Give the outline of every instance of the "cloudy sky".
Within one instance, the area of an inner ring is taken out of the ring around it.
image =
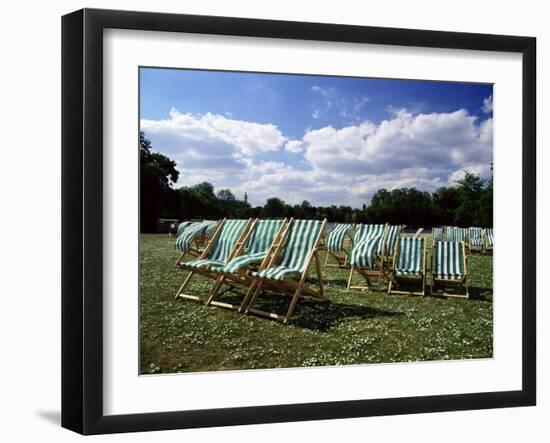
[[[343,204],[360,208],[380,188],[414,187],[428,191],[453,184],[466,170],[489,177],[493,152],[492,85],[401,80],[224,72],[147,68],[140,68],[140,125],[154,149],[176,161],[180,176],[176,187],[193,185],[206,180],[218,189],[229,188],[240,200],[247,191],[251,205],[262,205],[268,197],[278,196],[292,205],[306,199],[315,205]]]

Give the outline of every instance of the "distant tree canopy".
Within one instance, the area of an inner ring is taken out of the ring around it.
[[[154,230],[158,217],[166,217],[174,214],[177,208],[174,196],[174,191],[171,185],[178,180],[179,173],[176,168],[176,163],[162,154],[153,152],[150,141],[145,138],[143,132],[140,132],[140,228],[142,232]]]
[[[493,180],[484,180],[477,176],[466,171],[464,176],[455,186],[439,188],[431,194],[414,188],[404,188],[391,190],[381,189],[374,194],[369,204],[364,203],[360,209],[344,205],[314,206],[306,200],[299,204],[289,205],[280,198],[275,196],[268,198],[263,206],[252,207],[248,202],[248,198],[239,201],[229,189],[220,189],[216,191],[212,183],[204,182],[188,187],[172,188],[179,178],[175,162],[162,154],[152,152],[151,143],[140,132],[140,166],[141,170],[140,197],[141,232],[153,232],[158,218],[194,219],[245,218],[256,217],[273,218],[290,217],[310,219],[327,219],[332,222],[380,223],[403,224],[414,227],[427,227],[447,225],[488,227],[493,224]]]

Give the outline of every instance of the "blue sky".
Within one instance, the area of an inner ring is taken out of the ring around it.
[[[211,181],[218,188],[230,188],[239,199],[247,191],[253,204],[262,204],[269,196],[279,196],[292,205],[306,199],[315,204],[347,204],[357,207],[368,201],[376,189],[412,186],[429,191],[451,184],[467,169],[488,177],[492,157],[492,85],[465,83],[252,73],[146,68],[140,68],[140,114],[141,128],[152,143],[153,147],[176,161],[181,174],[176,186],[191,185],[204,180]]]

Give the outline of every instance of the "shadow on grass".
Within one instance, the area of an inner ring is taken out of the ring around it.
[[[487,288],[474,286],[468,286],[469,294],[469,300],[474,300],[483,301],[491,303],[493,302],[493,292],[491,288]],[[459,286],[457,287],[451,287],[445,288],[447,292],[461,294],[465,293],[465,286]],[[432,287],[428,286],[426,288],[426,294],[432,297],[445,299],[445,296],[437,293],[431,294],[430,288]]]
[[[321,301],[308,298],[301,298],[291,319],[290,324],[296,327],[313,330],[321,332],[327,332],[332,328],[347,318],[352,318],[363,319],[386,316],[388,317],[403,315],[399,312],[393,312],[364,306],[340,303],[329,301]],[[283,315],[287,312],[291,299],[285,296],[276,296],[264,294],[259,297],[254,305],[254,308]],[[241,303],[243,297],[228,292],[219,300],[237,305]]]
[[[489,302],[493,303],[493,290],[490,288],[485,288],[473,286],[469,286],[470,299],[475,300],[477,300]]]

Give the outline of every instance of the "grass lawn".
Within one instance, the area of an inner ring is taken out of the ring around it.
[[[470,255],[468,265],[470,276],[470,299],[444,299],[427,296],[423,298],[386,294],[387,286],[377,291],[345,291],[348,269],[326,268],[322,270],[326,293],[332,302],[324,303],[304,298],[299,303],[289,326],[259,317],[241,315],[226,309],[205,306],[193,301],[173,298],[187,272],[172,267],[178,255],[174,248],[174,240],[163,234],[141,234],[141,255],[140,372],[144,374],[204,371],[376,363],[493,357],[492,256]],[[260,298],[256,308],[286,312],[289,297]],[[207,296],[213,281],[196,275],[186,292]],[[239,301],[240,297],[226,293],[225,300]]]

